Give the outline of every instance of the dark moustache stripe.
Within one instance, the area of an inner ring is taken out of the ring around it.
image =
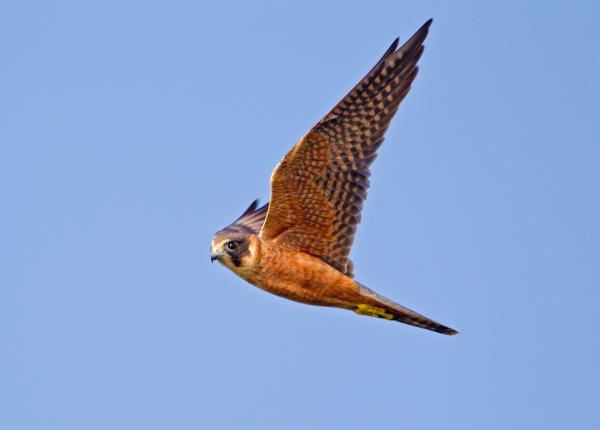
[[[239,267],[240,267],[241,263],[241,256],[234,254],[235,255],[230,255],[231,260],[234,266]]]

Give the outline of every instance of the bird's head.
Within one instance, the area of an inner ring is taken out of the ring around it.
[[[268,208],[268,204],[257,209],[258,204],[258,200],[255,200],[238,219],[228,226],[217,232],[214,236],[211,243],[211,261],[217,260],[222,264],[243,278],[247,278],[253,268],[260,250],[260,242],[257,236],[266,216]]]
[[[218,261],[225,266],[236,272],[252,258],[254,249],[255,235],[248,229],[242,226],[236,225],[232,225],[216,233],[211,242],[211,261]]]

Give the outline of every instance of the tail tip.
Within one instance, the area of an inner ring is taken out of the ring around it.
[[[449,336],[453,336],[459,334],[459,332],[458,331],[448,327],[442,326],[435,330],[435,331]]]

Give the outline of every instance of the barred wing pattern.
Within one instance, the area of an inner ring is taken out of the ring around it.
[[[261,239],[274,240],[283,245],[289,246],[319,257],[342,272],[352,276],[352,264],[348,258],[369,185],[370,166],[376,156],[376,151],[383,142],[385,133],[401,102],[408,92],[418,70],[417,63],[423,51],[423,44],[432,20],[428,20],[400,49],[397,38],[372,70],[312,129],[295,145],[274,170],[271,179],[271,199],[266,219],[260,234]]]
[[[269,204],[268,203],[257,209],[258,204],[258,200],[254,200],[239,218],[234,221],[234,222],[224,229],[232,232],[237,231],[246,231],[257,235],[264,223],[268,209]]]

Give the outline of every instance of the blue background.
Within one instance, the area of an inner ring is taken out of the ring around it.
[[[600,337],[597,330],[600,301],[600,138],[599,134],[600,10],[596,2],[342,2],[116,2],[21,2],[4,2],[0,8],[0,188],[2,207],[0,214],[0,429],[396,428],[427,429],[600,429]],[[372,186],[352,254],[359,282],[461,331],[459,336],[448,337],[343,311],[299,305],[259,291],[208,259],[211,235],[239,215],[254,198],[268,199],[270,172],[285,152],[363,76],[397,35],[404,41],[430,16],[434,20],[418,78],[394,122],[373,169]]]

